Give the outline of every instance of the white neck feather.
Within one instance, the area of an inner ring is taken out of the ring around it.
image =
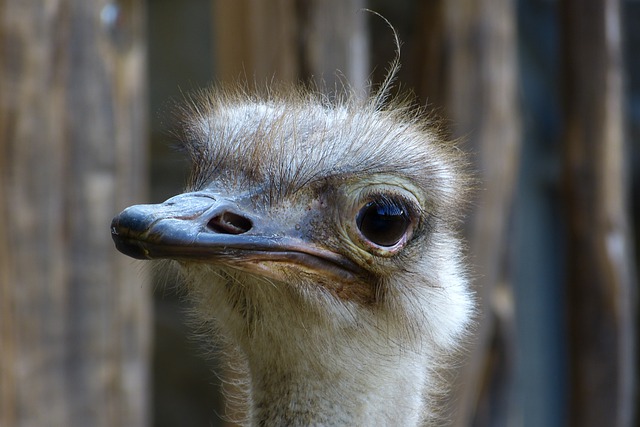
[[[424,355],[388,344],[383,348],[371,343],[357,343],[361,340],[352,336],[351,342],[346,335],[336,336],[330,341],[325,340],[318,346],[313,338],[301,334],[295,342],[264,343],[266,347],[247,352],[252,391],[251,417],[253,425],[395,425],[410,426],[419,424],[423,417],[425,390],[428,380]]]
[[[317,284],[295,285],[268,282],[260,277],[248,282],[246,276],[232,278],[233,272],[227,274],[213,273],[208,266],[190,268],[187,272],[187,282],[204,285],[191,286],[191,295],[200,318],[210,321],[239,351],[247,364],[249,384],[249,416],[253,425],[420,425],[431,418],[429,399],[440,393],[440,386],[437,374],[447,362],[467,327],[472,305],[463,280],[446,287],[411,285],[391,288],[383,303],[368,307],[346,301],[338,301],[332,296],[325,294]],[[446,269],[434,274],[447,275]],[[229,286],[238,283],[241,278],[243,285]]]

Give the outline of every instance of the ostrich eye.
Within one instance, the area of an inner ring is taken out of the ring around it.
[[[404,236],[411,222],[406,208],[401,204],[396,201],[390,200],[371,201],[363,206],[357,215],[356,222],[358,228],[364,237],[374,244],[385,247],[391,247],[397,244]]]

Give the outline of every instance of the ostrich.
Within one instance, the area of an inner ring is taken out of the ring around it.
[[[222,339],[233,349],[231,359],[247,372],[247,419],[251,425],[417,425],[435,421],[441,394],[447,389],[442,372],[454,357],[469,327],[474,307],[457,230],[469,182],[462,154],[423,113],[406,102],[387,99],[393,70],[379,91],[365,100],[352,95],[332,99],[300,89],[272,90],[260,97],[243,90],[213,89],[194,95],[185,109],[182,138],[193,165],[186,192],[159,204],[130,206],[114,218],[110,230],[118,251],[137,259],[167,259],[178,268],[198,319],[211,330],[212,339]]]

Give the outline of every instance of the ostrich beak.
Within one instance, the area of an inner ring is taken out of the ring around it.
[[[137,259],[172,259],[180,261],[196,261],[222,265],[263,273],[270,269],[267,265],[274,262],[294,265],[307,271],[334,276],[344,281],[354,281],[363,275],[362,268],[342,255],[322,247],[306,238],[303,230],[297,230],[295,226],[244,209],[232,200],[205,193],[183,193],[160,204],[134,205],[124,210],[112,220],[111,233],[117,249],[124,254]]]

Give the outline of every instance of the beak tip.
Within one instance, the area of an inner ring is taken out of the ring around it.
[[[148,229],[150,222],[149,215],[144,212],[135,205],[124,210],[113,218],[111,225],[112,235],[118,234],[118,230],[128,230],[134,233],[141,233]]]
[[[117,250],[126,255],[136,259],[150,259],[146,249],[137,241],[130,238],[148,230],[149,222],[144,215],[140,215],[135,206],[126,209],[112,219],[111,226],[111,235]]]

